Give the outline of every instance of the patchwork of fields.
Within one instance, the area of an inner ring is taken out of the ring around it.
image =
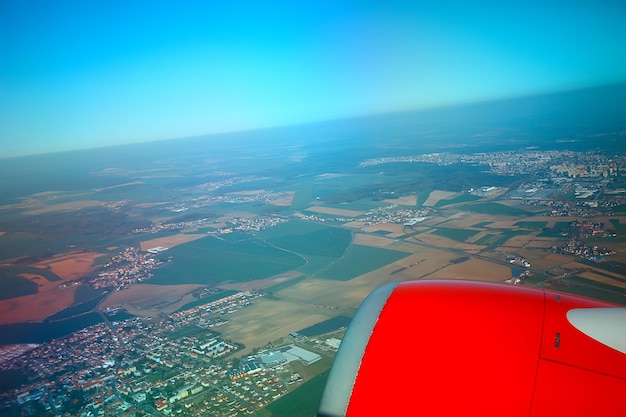
[[[284,328],[294,328],[303,324],[298,317],[321,317],[309,309],[312,304],[341,310],[354,309],[365,296],[379,285],[396,280],[434,278],[463,278],[503,281],[511,277],[512,272],[501,253],[516,253],[538,267],[570,263],[570,258],[556,254],[546,255],[544,251],[558,243],[558,237],[550,234],[549,230],[567,227],[575,218],[557,219],[533,215],[512,205],[480,200],[457,193],[426,191],[396,202],[439,207],[442,214],[408,228],[400,224],[386,223],[370,225],[365,222],[350,222],[344,225],[293,219],[253,234],[167,234],[141,242],[143,251],[157,245],[170,248],[157,256],[164,262],[141,292],[127,291],[145,298],[163,311],[172,310],[193,301],[188,289],[206,285],[218,285],[233,289],[268,289],[276,303],[291,302],[291,314],[284,315]],[[0,302],[3,321],[9,323],[20,317],[41,320],[71,306],[74,301],[74,287],[57,289],[55,282],[78,278],[94,268],[101,254],[84,253],[53,258],[38,264],[36,274],[22,274],[15,283],[5,276],[0,283],[7,289],[1,293],[9,299]],[[307,206],[308,210],[331,216],[349,217],[362,214],[369,207],[382,207],[379,203],[361,200],[352,204]],[[125,305],[127,309],[150,308],[145,302],[121,292],[103,301],[102,306]],[[601,274],[586,272],[579,277],[606,285],[615,285],[616,281]],[[27,312],[14,306],[32,304],[12,301],[29,299],[38,300],[39,309]],[[621,228],[620,218],[600,220]],[[235,333],[243,336],[244,330],[237,330],[237,319],[230,326]],[[160,287],[179,288],[184,292],[156,290]],[[303,207],[306,197],[292,192]],[[236,215],[253,218],[256,214],[241,212]],[[457,262],[461,255],[470,255],[464,262]],[[254,314],[256,306],[248,308]],[[389,198],[387,204],[397,201]]]
[[[83,326],[103,320],[94,310],[122,306],[129,315],[154,317],[192,307],[241,290],[264,290],[266,295],[229,315],[228,322],[219,328],[221,335],[246,346],[234,356],[241,357],[270,342],[280,340],[292,331],[322,332],[339,318],[347,321],[370,292],[388,282],[421,279],[467,279],[504,282],[520,271],[507,261],[511,255],[524,257],[537,270],[553,268],[556,264],[564,271],[580,271],[559,284],[573,293],[583,293],[620,302],[619,291],[626,289],[626,280],[610,270],[574,262],[571,257],[545,251],[559,244],[559,231],[568,227],[575,218],[556,219],[534,215],[521,208],[460,193],[429,191],[398,199],[387,199],[383,202],[360,200],[352,204],[311,205],[315,190],[292,191],[283,208],[290,203],[302,210],[276,226],[254,232],[218,233],[218,228],[227,227],[238,218],[253,219],[258,213],[244,211],[228,213],[216,218],[210,227],[197,229],[192,233],[157,233],[139,243],[142,251],[158,246],[169,248],[155,255],[162,263],[147,282],[107,295],[95,295],[81,303],[75,295],[76,287],[59,285],[77,279],[96,269],[103,253],[89,252],[62,255],[35,262],[18,277],[7,276],[0,279],[0,291],[7,298],[0,301],[0,323],[11,323],[25,317],[33,321],[55,320],[51,323],[30,323],[0,327],[0,337],[7,340],[32,342],[61,336]],[[435,207],[438,213],[412,225],[389,222],[371,223],[362,219],[366,211],[391,205]],[[289,401],[278,401],[266,410],[279,416],[294,412],[292,399],[310,393],[314,398],[297,409],[315,410],[324,373],[288,396]],[[192,293],[205,286],[218,286],[225,290],[206,299],[196,299]],[[621,217],[598,219],[621,229]],[[323,220],[313,221],[300,219],[311,212]],[[542,283],[547,278],[531,275],[527,282]],[[617,252],[616,259],[626,259],[625,245]],[[359,221],[337,222],[335,218],[358,217]],[[4,263],[0,272],[11,273],[12,264]],[[120,243],[112,242],[106,251],[115,251]],[[26,308],[36,302],[38,309]]]

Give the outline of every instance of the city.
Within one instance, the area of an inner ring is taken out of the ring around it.
[[[1,394],[1,407],[16,401],[29,414],[40,415],[44,410],[56,415],[68,413],[78,416],[155,414],[198,416],[204,415],[233,416],[250,413],[289,392],[289,387],[302,381],[292,361],[299,361],[306,365],[321,359],[320,355],[313,352],[321,342],[314,338],[288,337],[286,346],[273,346],[271,351],[261,351],[236,362],[221,359],[241,348],[238,344],[224,339],[212,329],[226,322],[228,315],[253,303],[262,293],[238,292],[233,294],[217,289],[204,292],[216,300],[164,317],[125,318],[125,312],[114,308],[107,312],[107,323],[102,323],[74,333],[68,338],[41,345],[29,345],[19,350],[2,348],[2,368],[24,367],[22,371],[32,373],[33,382],[14,392]],[[331,337],[322,354],[331,358],[338,347],[339,339]],[[296,347],[295,343],[309,348]]]

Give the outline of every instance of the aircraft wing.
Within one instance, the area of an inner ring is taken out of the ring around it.
[[[492,283],[452,280],[424,280],[383,285],[368,296],[359,308],[348,329],[334,361],[318,412],[319,417],[357,416],[448,415],[477,416],[625,416],[626,409],[626,309],[593,299],[536,288]]]

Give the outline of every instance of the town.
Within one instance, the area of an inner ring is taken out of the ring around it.
[[[626,158],[622,156],[606,156],[591,152],[559,151],[540,151],[532,148],[515,151],[497,152],[483,152],[471,154],[433,153],[411,156],[386,157],[371,159],[361,162],[360,167],[380,165],[390,163],[414,163],[421,162],[432,163],[442,166],[460,163],[484,166],[491,172],[501,175],[521,175],[531,173],[539,175],[549,172],[555,177],[582,178],[604,178],[620,175],[626,168]]]
[[[242,291],[233,293],[213,288],[203,291],[213,296],[222,294],[221,298],[161,318],[131,317],[120,308],[106,311],[110,326],[104,322],[76,332],[67,338],[40,345],[30,344],[17,351],[11,348],[3,351],[0,369],[14,369],[18,367],[31,375],[29,383],[18,390],[0,394],[0,409],[15,403],[31,415],[56,415],[69,413],[76,416],[133,415],[235,416],[250,413],[289,392],[292,385],[300,383],[302,378],[291,364],[295,361],[305,366],[322,359],[320,355],[333,356],[339,345],[341,332],[323,340],[295,335],[282,346],[275,346],[238,360],[226,360],[228,356],[242,347],[235,342],[223,339],[220,334],[210,329],[224,323],[225,316],[249,305],[264,293]]]

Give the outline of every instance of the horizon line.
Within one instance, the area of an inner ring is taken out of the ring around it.
[[[47,151],[6,156],[0,156],[0,160],[16,159],[23,158],[85,151],[129,146],[181,140],[217,136],[251,133],[279,129],[287,129],[311,125],[328,123],[343,122],[402,114],[420,113],[424,112],[445,110],[477,105],[483,105],[564,94],[611,88],[626,88],[626,80],[605,84],[593,85],[575,88],[562,89],[511,96],[486,98],[472,101],[463,101],[438,105],[396,110],[345,116],[286,124],[262,126],[251,128],[237,129],[203,133],[195,135],[181,136],[132,141],[110,145],[84,147],[54,151]]]

